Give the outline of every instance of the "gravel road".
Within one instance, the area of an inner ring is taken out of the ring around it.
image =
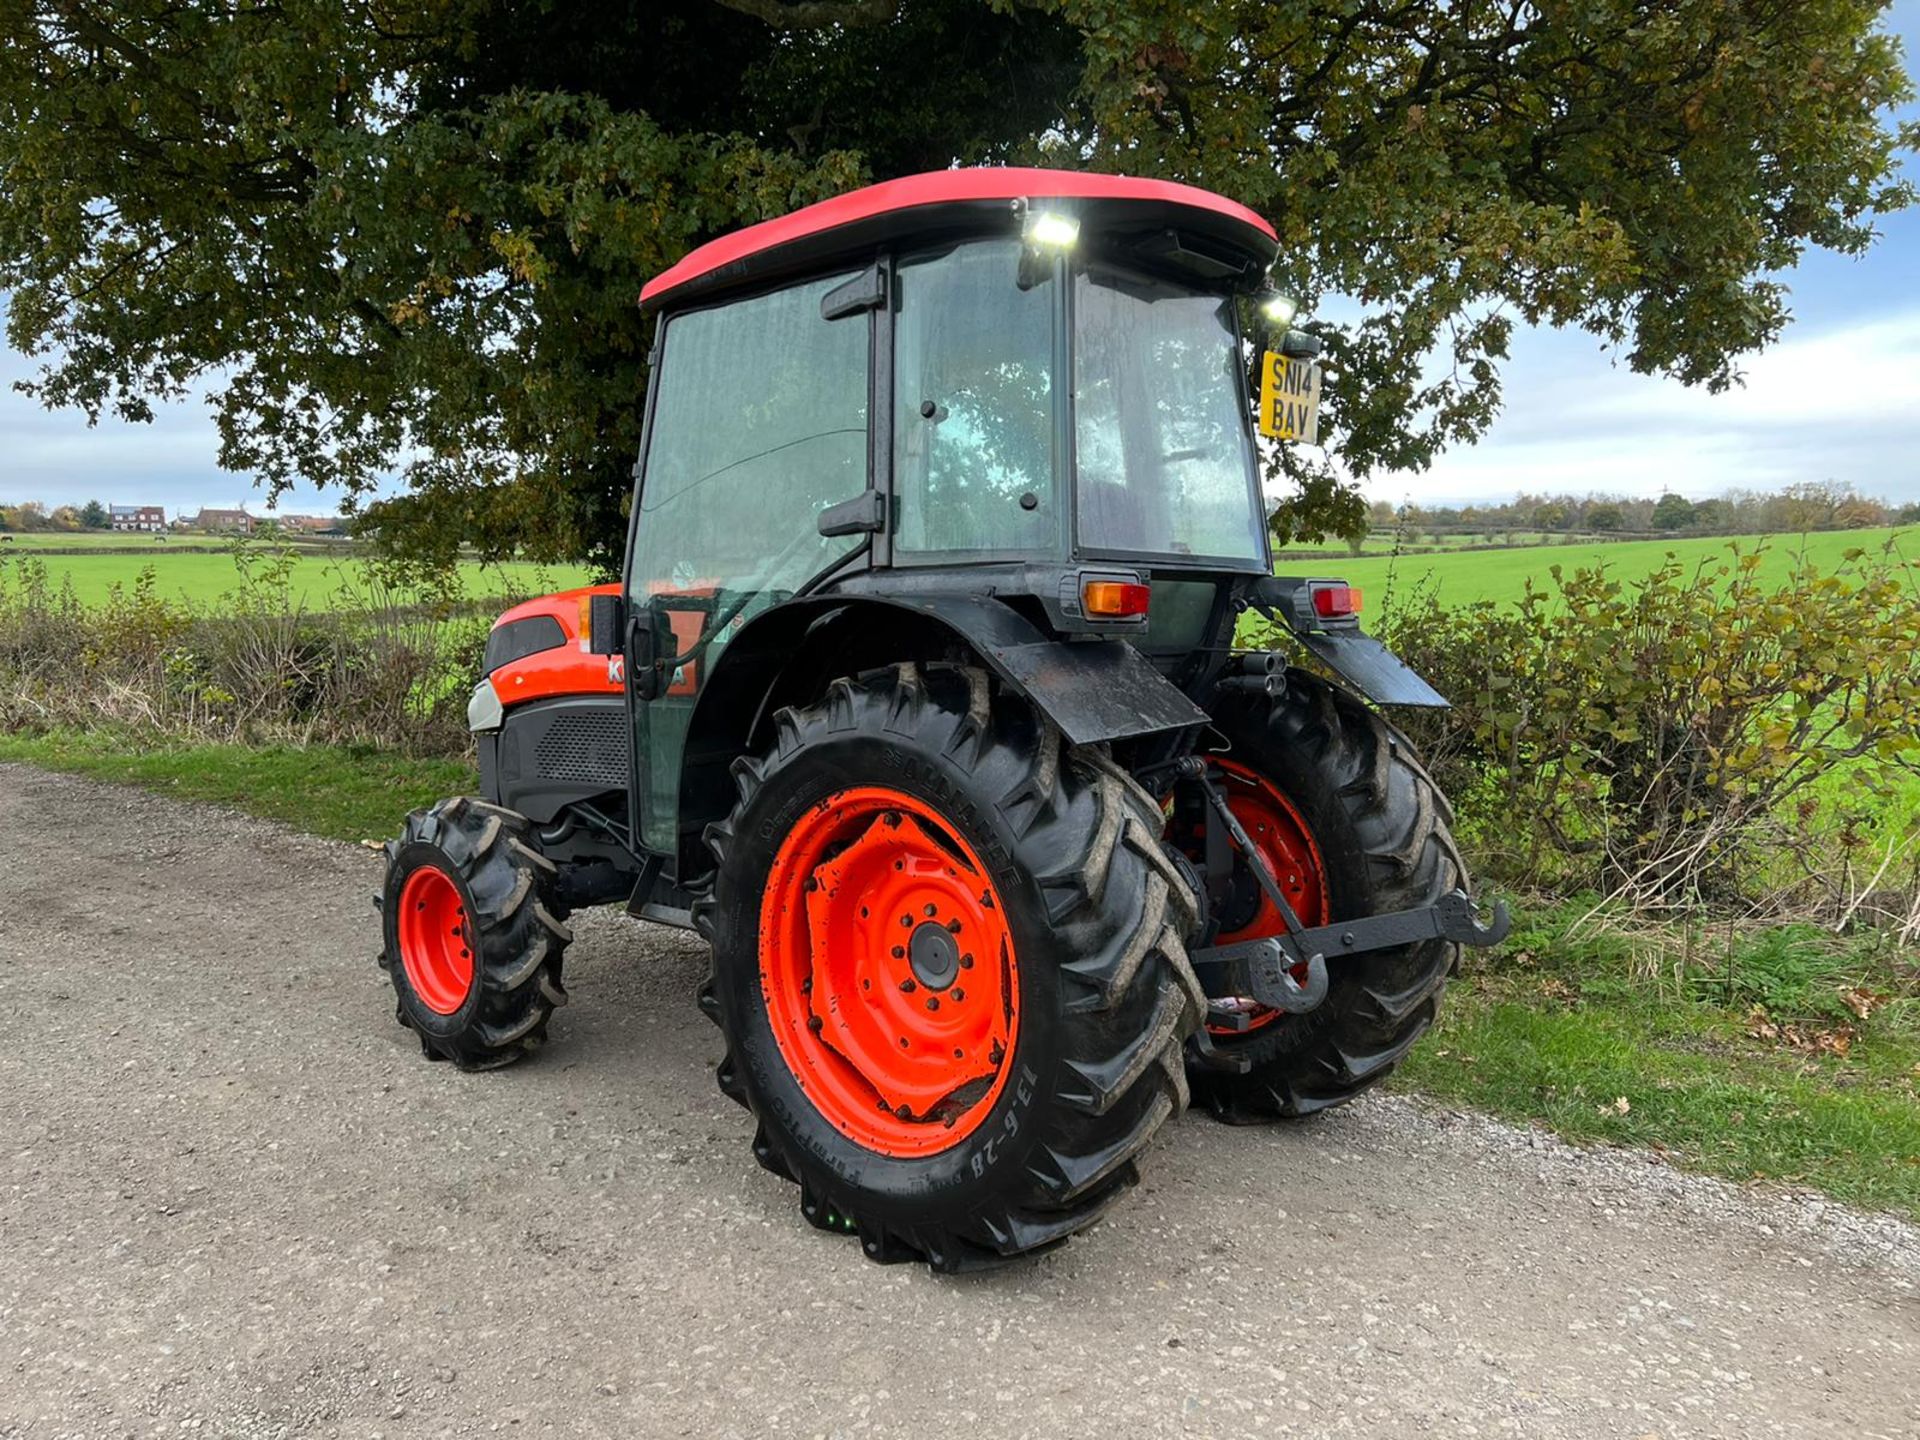
[[[1551,1437],[1920,1436],[1920,1234],[1805,1197],[1752,1195],[1621,1152],[1580,1152],[1491,1121],[1378,1098],[1304,1126],[1234,1131],[1192,1116],[1162,1136],[1141,1184],[1101,1226],[1040,1261],[968,1279],[876,1266],[800,1221],[793,1191],[751,1163],[748,1119],[713,1089],[717,1039],[690,999],[703,961],[692,938],[607,915],[581,916],[553,1044],[529,1065],[478,1077],[423,1062],[374,964],[376,855],[227,814],[19,767],[0,769],[0,1436],[316,1435],[811,1436],[1529,1435]]]

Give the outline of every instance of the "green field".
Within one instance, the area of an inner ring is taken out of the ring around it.
[[[1414,555],[1354,557],[1330,547],[1323,565],[1300,557],[1280,562],[1281,573],[1301,573],[1308,569],[1347,580],[1364,590],[1367,614],[1377,618],[1394,601],[1430,583],[1442,604],[1462,605],[1484,600],[1517,602],[1530,578],[1538,586],[1551,584],[1550,569],[1557,564],[1568,571],[1601,564],[1626,581],[1652,572],[1670,554],[1686,565],[1723,563],[1730,558],[1730,546],[1738,544],[1744,552],[1764,546],[1763,581],[1781,581],[1803,554],[1828,572],[1840,565],[1847,550],[1861,547],[1873,553],[1892,539],[1896,553],[1909,564],[1920,596],[1920,530],[1910,527],[1762,537],[1712,538],[1591,543]]]
[[[1444,604],[1518,600],[1528,580],[1548,586],[1551,567],[1578,568],[1602,564],[1625,580],[1649,573],[1670,554],[1686,565],[1723,563],[1736,543],[1744,550],[1765,547],[1762,580],[1780,580],[1803,553],[1830,571],[1852,547],[1876,550],[1892,539],[1896,552],[1912,566],[1920,595],[1920,530],[1911,527],[1780,536],[1537,544],[1474,550],[1475,536],[1443,536],[1440,550],[1393,555],[1376,537],[1357,558],[1343,542],[1290,547],[1276,567],[1284,574],[1316,573],[1344,577],[1363,589],[1372,617],[1428,583]],[[103,604],[113,586],[130,587],[144,569],[153,568],[160,597],[213,608],[239,581],[233,543],[206,536],[171,539],[164,545],[126,535],[37,533],[0,545],[0,585],[16,561],[32,556],[46,565],[54,585],[69,581],[82,604]],[[347,595],[366,592],[366,573],[341,541],[297,544],[292,591],[306,609],[335,608]],[[586,583],[593,577],[582,567],[469,563],[459,569],[468,598],[529,595]]]
[[[233,541],[220,535],[191,533],[181,534],[170,533],[163,542],[152,535],[135,532],[49,532],[13,533],[10,539],[0,541],[0,553],[22,550],[104,550],[123,549],[162,555],[172,552],[200,550],[226,550]],[[341,546],[351,542],[336,539],[331,541],[305,540],[294,542],[304,546]]]
[[[46,565],[52,585],[70,584],[83,605],[102,605],[114,587],[130,588],[144,570],[152,568],[159,597],[217,611],[223,597],[234,591],[242,578],[236,555],[230,546],[191,549],[133,541],[134,553],[66,554],[45,552],[51,543],[84,540],[92,550],[108,537],[18,536],[15,546],[0,546],[0,586],[10,585],[19,562],[31,557]],[[325,549],[301,547],[290,573],[291,598],[310,612],[364,604],[370,581],[362,562]],[[593,578],[585,567],[467,562],[458,572],[466,598],[535,595],[587,583]],[[252,551],[258,560],[270,553],[262,546]],[[111,537],[127,547],[126,537]]]

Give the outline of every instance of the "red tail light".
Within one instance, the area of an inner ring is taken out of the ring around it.
[[[1082,601],[1085,613],[1090,617],[1112,619],[1144,616],[1149,612],[1150,586],[1146,584],[1118,581],[1088,581],[1082,589]]]
[[[1358,614],[1362,606],[1362,595],[1359,589],[1342,584],[1316,584],[1311,589],[1312,602],[1316,614],[1322,618],[1331,619],[1349,618]]]

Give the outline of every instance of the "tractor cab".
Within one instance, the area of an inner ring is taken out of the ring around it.
[[[1270,287],[1276,232],[1255,212],[1210,192],[1161,181],[1024,169],[974,169],[891,180],[713,240],[646,285],[640,303],[657,320],[625,571],[620,583],[536,599],[501,617],[471,707],[483,796],[417,812],[390,853],[385,966],[426,1052],[477,1069],[518,1059],[548,1033],[572,909],[617,901],[642,918],[698,929],[714,952],[702,1006],[727,1038],[719,1083],[760,1118],[756,1156],[800,1184],[810,1221],[859,1235],[868,1255],[955,1269],[1044,1248],[1092,1221],[1133,1176],[1133,1158],[1191,1090],[1227,1119],[1300,1114],[1342,1102],[1387,1072],[1430,1020],[1457,945],[1498,940],[1506,922],[1479,923],[1430,778],[1370,705],[1445,702],[1358,627],[1356,594],[1336,579],[1274,577],[1260,482],[1260,437],[1311,438],[1318,398],[1317,341],[1261,320],[1291,318]],[[1234,643],[1247,609],[1284,622],[1316,668]]]
[[[680,806],[713,777],[682,774],[699,694],[667,640],[699,616],[698,659],[716,676],[728,647],[761,613],[807,595],[991,598],[1033,621],[1045,639],[1119,637],[1167,670],[1182,664],[1228,614],[1229,583],[1271,572],[1248,377],[1254,337],[1242,332],[1243,300],[1263,293],[1277,245],[1264,219],[1213,194],[1164,182],[1009,169],[949,172],[886,183],[710,243],[647,286],[642,303],[660,319],[624,594],[640,645],[634,671],[645,698],[637,826],[646,843],[670,852],[691,848]]]

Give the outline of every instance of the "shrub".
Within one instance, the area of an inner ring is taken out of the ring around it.
[[[1759,900],[1817,876],[1830,884],[1828,861],[1862,844],[1890,789],[1920,761],[1920,602],[1913,569],[1892,552],[1853,551],[1835,574],[1804,563],[1774,587],[1759,580],[1760,552],[1731,545],[1724,558],[1688,570],[1673,560],[1641,581],[1623,583],[1601,567],[1561,571],[1514,606],[1442,607],[1428,591],[1393,607],[1382,638],[1454,698],[1456,709],[1407,721],[1461,808],[1464,839],[1504,880],[1597,889],[1641,902],[1686,903],[1697,898]]]
[[[463,712],[495,605],[457,602],[446,594],[388,583],[378,572],[344,586],[327,613],[308,613],[295,597],[291,571],[293,554],[236,546],[237,584],[211,612],[165,600],[150,566],[131,587],[116,587],[103,607],[83,607],[68,587],[52,587],[43,561],[27,557],[0,562],[0,729],[120,721],[196,739],[372,744],[414,754],[463,754],[469,742]]]

